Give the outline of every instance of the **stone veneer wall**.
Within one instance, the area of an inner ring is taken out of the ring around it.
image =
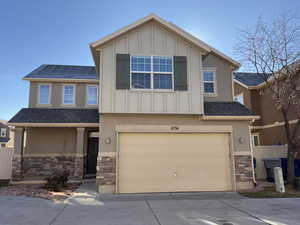
[[[99,156],[97,162],[97,185],[103,186],[104,185],[111,185],[115,186],[116,184],[116,157],[114,156]]]
[[[253,185],[253,178],[252,159],[251,155],[235,155],[235,175],[237,187],[237,190],[247,189],[252,187]],[[115,190],[116,180],[116,157],[114,156],[102,156],[98,158],[97,165],[97,183],[100,187],[105,188],[105,186],[109,186],[114,188]]]
[[[26,155],[28,156],[23,157],[23,166],[21,172],[21,157],[19,156],[13,158],[12,171],[12,180],[16,181],[21,180],[28,178],[35,178],[42,179],[48,176],[54,172],[52,171],[59,170],[59,171],[68,170],[70,173],[70,179],[83,179],[84,170],[84,157],[72,156],[30,156]]]
[[[251,188],[253,185],[253,176],[252,159],[251,155],[235,155],[234,159],[235,161],[235,173],[237,188],[238,190]]]

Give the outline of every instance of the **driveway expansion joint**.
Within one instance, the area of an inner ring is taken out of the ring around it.
[[[68,206],[66,203],[64,206],[57,214],[50,222],[49,225],[55,224],[54,223],[57,219],[64,211]]]
[[[229,207],[247,215],[263,223],[269,225],[273,225],[271,224],[270,224],[258,217],[252,214],[247,211],[243,210],[239,208],[235,207],[227,202],[226,202],[223,200],[217,200],[221,203]]]
[[[155,219],[158,224],[158,225],[162,225],[158,217],[155,213],[149,202],[145,199],[145,202],[151,212]]]

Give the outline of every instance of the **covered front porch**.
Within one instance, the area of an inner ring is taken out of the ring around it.
[[[95,110],[59,109],[61,110],[49,109],[29,109],[29,111],[39,111],[43,113],[43,123],[39,120],[33,122],[32,113],[28,113],[28,108],[18,113],[9,123],[15,127],[15,131],[14,150],[12,168],[12,181],[34,181],[32,182],[42,181],[56,171],[69,171],[69,180],[80,180],[84,178],[90,178],[95,177],[98,152],[98,147],[99,137],[98,133],[99,129],[98,117],[98,112]],[[31,118],[31,122],[17,120],[20,114],[30,114]],[[78,122],[78,118],[85,118],[90,118],[88,121],[82,119]],[[53,121],[49,122],[49,118],[55,118]],[[98,118],[91,118],[93,115]],[[64,119],[61,118],[63,115]]]

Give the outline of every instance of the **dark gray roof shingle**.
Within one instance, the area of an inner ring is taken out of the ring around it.
[[[24,78],[44,78],[65,79],[98,79],[96,71],[96,68],[93,66],[81,66],[61,65],[54,65],[44,64],[39,67],[25,76]]]
[[[265,78],[268,78],[272,75],[270,74],[257,73],[241,72],[238,72],[234,73],[234,78],[238,81],[246,85],[247,86],[256,86],[264,82]]]
[[[8,123],[99,123],[99,114],[97,109],[56,109],[36,108],[22,108]]]
[[[206,116],[255,116],[255,114],[248,109],[248,108],[241,104],[237,102],[205,102],[204,105],[204,111]]]
[[[0,137],[0,142],[6,143],[7,142],[11,139],[10,138],[2,137]]]

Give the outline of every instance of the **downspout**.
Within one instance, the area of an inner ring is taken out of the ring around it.
[[[23,164],[24,158],[23,160],[24,150],[24,138],[25,128],[23,128],[22,132],[21,141],[22,145],[21,143],[21,161],[20,159],[21,163],[20,161],[21,166],[20,164],[21,170],[21,174],[20,174],[23,179]]]
[[[251,153],[252,173],[253,173],[252,180],[254,184],[254,186],[257,186],[257,183],[255,177],[254,163],[253,150],[253,146],[251,132],[251,126],[248,126],[249,130],[250,144]],[[252,123],[255,121],[253,118]]]

